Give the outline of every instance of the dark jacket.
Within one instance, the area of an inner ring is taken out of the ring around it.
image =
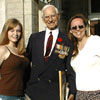
[[[76,89],[75,84],[75,74],[71,66],[70,67],[70,62],[72,50],[72,45],[67,36],[68,35],[61,32],[59,32],[58,38],[56,42],[55,46],[48,61],[46,62],[44,62],[44,45],[45,31],[41,31],[43,32],[36,33],[31,35],[29,39],[29,42],[27,48],[28,58],[29,56],[30,61],[32,61],[32,66],[30,79],[27,85],[27,87],[26,92],[29,97],[33,100],[59,100],[59,76],[58,72],[59,70],[63,70],[67,69],[67,72],[68,80],[70,88],[70,92],[73,94],[75,94]],[[59,57],[59,53],[57,53],[55,52],[56,48],[56,44],[59,44],[68,47],[70,47],[70,52],[69,50],[68,56],[67,56],[63,59]],[[59,41],[60,38],[63,41]]]

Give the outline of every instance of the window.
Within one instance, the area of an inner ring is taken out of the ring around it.
[[[100,0],[89,0],[89,14],[100,14]]]

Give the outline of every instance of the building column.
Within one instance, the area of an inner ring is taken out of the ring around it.
[[[37,0],[24,0],[24,22],[25,34],[26,46],[28,41],[30,35],[33,33],[38,31],[38,4]]]
[[[5,6],[6,2],[5,0],[0,0],[0,33],[1,33],[3,26],[5,22],[6,16],[6,11],[5,13],[6,8],[5,10],[6,4]]]

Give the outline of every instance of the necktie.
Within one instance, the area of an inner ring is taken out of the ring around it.
[[[46,62],[48,59],[48,57],[52,47],[53,37],[52,32],[50,32],[50,37],[49,35],[46,47],[46,51],[44,59]]]

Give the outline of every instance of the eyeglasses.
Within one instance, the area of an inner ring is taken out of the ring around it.
[[[49,20],[51,18],[55,19],[57,14],[52,15],[44,16],[45,21],[46,20]]]
[[[77,25],[79,26],[74,26],[70,29],[75,30],[77,30],[77,28],[82,29],[84,28],[84,25]]]

